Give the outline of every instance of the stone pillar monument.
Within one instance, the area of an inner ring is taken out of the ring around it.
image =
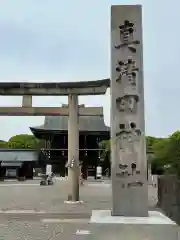
[[[147,163],[146,156],[144,106],[143,68],[142,39],[142,10],[140,5],[122,5],[111,7],[111,161],[112,167],[111,171],[112,181],[113,210],[93,210],[91,218],[91,223],[98,223],[94,227],[101,237],[95,237],[98,239],[131,239],[146,240],[178,239],[178,229],[176,223],[172,221],[161,213],[157,211],[148,211]],[[114,228],[110,229],[108,223]]]
[[[75,202],[79,201],[79,125],[78,106],[78,96],[76,95],[69,95],[68,98],[69,109],[68,126],[68,163],[67,168],[68,166],[68,180],[70,187],[69,189],[70,191],[68,198],[70,198],[68,200]]]
[[[146,155],[145,134],[144,103],[143,69],[142,14],[142,10],[140,5],[124,5],[120,6],[112,6],[111,11],[111,128],[112,170],[112,182],[113,206],[112,215],[143,217],[148,216],[148,199]]]

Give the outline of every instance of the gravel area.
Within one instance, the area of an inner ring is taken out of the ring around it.
[[[111,209],[111,187],[109,182],[100,182],[94,183],[86,182],[85,185],[80,187],[80,198],[85,202],[81,204],[68,204],[63,202],[67,200],[68,192],[68,181],[56,181],[56,184],[52,186],[39,186],[39,181],[35,180],[33,181],[28,181],[24,183],[20,183],[15,185],[11,184],[3,186],[3,184],[0,184],[0,211],[15,210],[33,210],[39,212],[39,211],[54,212],[76,212],[80,213],[85,211],[90,214],[92,209]],[[157,198],[156,188],[149,187],[149,206],[152,207],[156,204]]]
[[[77,240],[100,239],[101,232],[97,231],[97,226],[88,223],[91,215],[92,210],[99,209],[111,209],[111,186],[109,181],[97,182],[93,181],[85,182],[85,185],[80,187],[80,195],[84,203],[80,204],[68,204],[63,202],[67,200],[68,190],[68,185],[67,181],[61,180],[57,180],[55,186],[39,186],[39,180],[35,180],[31,181],[10,183],[5,182],[0,184],[0,239],[7,240],[54,240],[58,239],[67,240]],[[157,202],[157,193],[156,188],[149,187],[149,206],[151,210]],[[117,232],[112,231],[112,226],[108,225],[106,229],[108,232],[111,231],[112,235],[111,239],[117,239]],[[112,237],[114,233],[116,236]],[[24,214],[23,211],[27,211]]]
[[[1,198],[0,203],[0,210],[33,210],[37,211],[58,212],[83,212],[85,211],[91,213],[91,209],[103,209],[110,208],[111,203],[110,190],[109,184],[107,187],[102,185],[94,186],[86,184],[80,188],[80,193],[81,199],[85,202],[82,204],[68,204],[63,202],[67,200],[68,192],[68,185],[67,181],[56,181],[56,184],[52,186],[39,186],[38,182],[34,181],[34,184],[37,183],[37,185],[32,185],[32,182],[27,182],[23,184],[15,185],[11,184],[3,186],[3,183],[0,187],[0,194]]]
[[[90,233],[89,228],[89,224],[87,223],[76,223],[66,224],[62,223],[60,224],[56,223],[52,223],[32,222],[27,221],[25,222],[15,222],[15,221],[12,223],[4,224],[4,226],[0,225],[0,239],[7,240],[60,240],[58,239],[65,240],[78,240],[89,239],[90,235],[88,234],[86,233]],[[84,230],[85,235],[81,235]]]

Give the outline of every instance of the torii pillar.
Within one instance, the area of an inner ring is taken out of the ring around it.
[[[80,201],[79,200],[79,126],[78,107],[78,95],[69,95],[68,98],[69,111],[68,124],[68,174],[68,180],[70,188],[69,187],[70,192],[68,196],[68,200],[76,202]]]

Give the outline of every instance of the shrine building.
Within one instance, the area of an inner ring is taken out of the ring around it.
[[[31,130],[35,137],[42,140],[45,140],[45,147],[41,151],[40,161],[42,165],[48,163],[52,165],[52,171],[56,174],[60,174],[60,176],[65,176],[67,173],[66,165],[68,158],[68,116],[46,116],[45,119],[44,124],[38,127],[30,127]],[[95,176],[96,172],[96,167],[101,164],[103,171],[104,176],[110,169],[110,162],[108,158],[103,160],[100,158],[101,154],[101,150],[99,146],[99,142],[103,140],[108,140],[110,137],[110,128],[105,125],[103,116],[79,116],[79,159],[82,164],[83,175],[85,179],[89,176]],[[66,108],[69,106],[64,104],[62,107]],[[80,107],[85,107],[84,105],[80,105]]]

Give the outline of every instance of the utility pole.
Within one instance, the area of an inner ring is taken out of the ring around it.
[[[67,163],[68,170],[68,174],[69,190],[68,201],[76,202],[79,201],[79,126],[78,99],[78,95],[69,95],[68,98],[69,111],[68,124],[68,165]]]

